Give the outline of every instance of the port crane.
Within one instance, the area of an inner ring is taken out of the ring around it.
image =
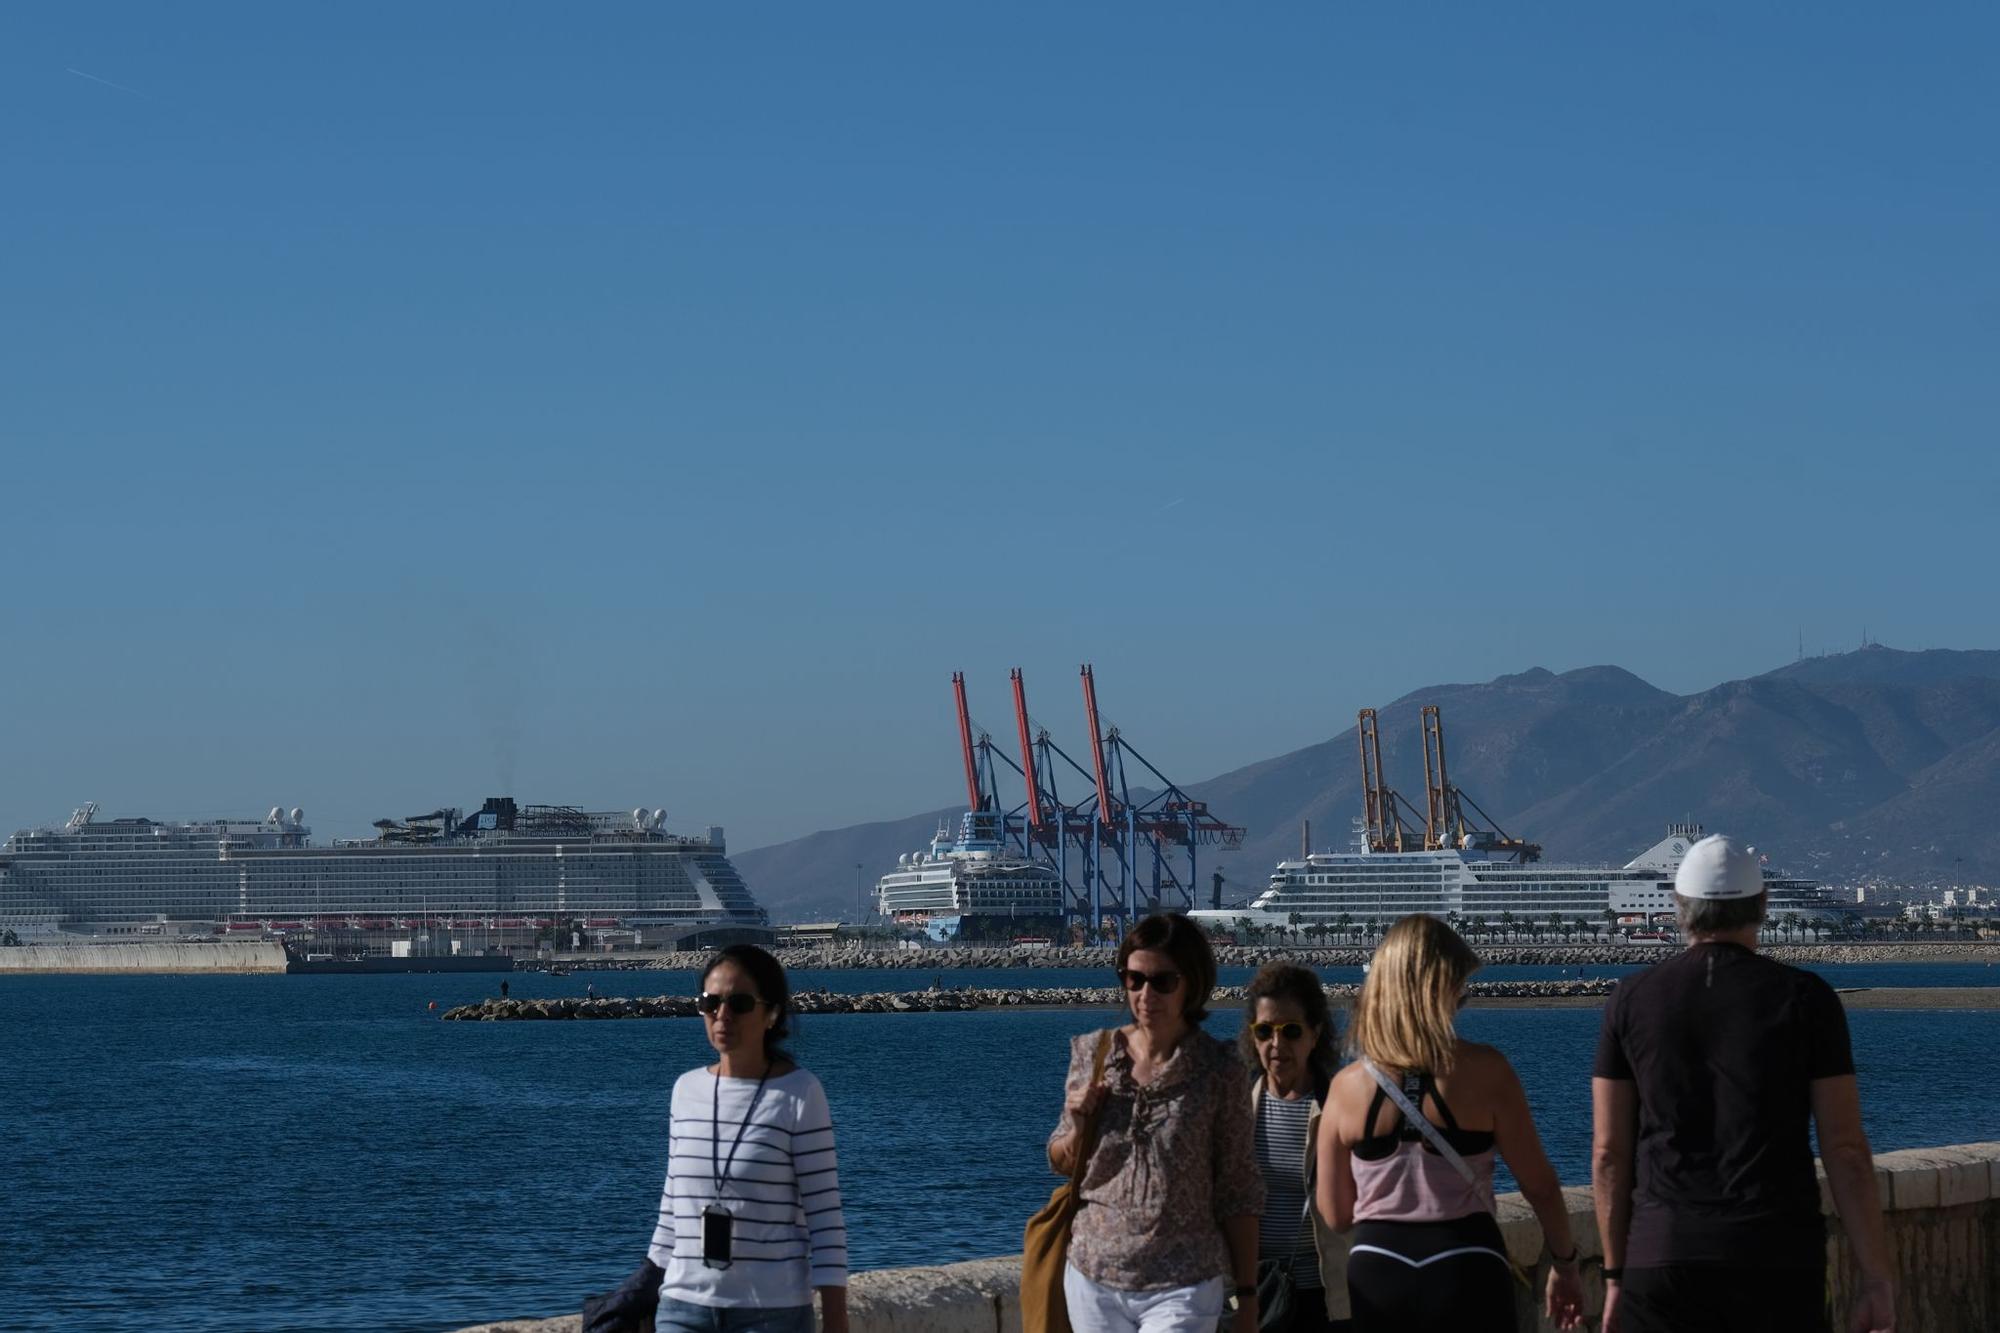
[[[1200,847],[1239,847],[1245,830],[1225,822],[1167,778],[1114,726],[1106,726],[1098,710],[1094,674],[1087,663],[1079,670],[1091,744],[1086,766],[1070,755],[1028,713],[1024,675],[1018,667],[1009,672],[1020,755],[1018,763],[971,722],[962,673],[954,673],[953,683],[970,811],[995,813],[995,829],[1007,847],[1056,871],[1064,884],[1064,917],[1094,932],[1109,926],[1120,931],[1149,910],[1188,910],[1196,905]],[[1002,764],[1020,778],[1026,798],[1019,806],[1002,810],[996,781]],[[1080,782],[1088,794],[1074,805],[1061,799],[1063,781]],[[1149,785],[1134,789],[1133,776]]]
[[[1423,849],[1473,851],[1504,859],[1515,859],[1524,864],[1540,860],[1541,846],[1507,834],[1474,800],[1451,782],[1447,772],[1444,736],[1439,706],[1427,705],[1421,709],[1427,803]],[[1476,821],[1466,814],[1468,807],[1478,817]]]
[[[1362,707],[1357,714],[1357,732],[1364,802],[1363,835],[1369,852],[1398,852],[1417,849],[1418,841],[1414,826],[1414,812],[1406,801],[1383,781],[1380,737],[1376,709]]]

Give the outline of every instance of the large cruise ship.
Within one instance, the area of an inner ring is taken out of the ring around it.
[[[273,808],[263,819],[166,822],[145,818],[100,819],[96,805],[85,805],[61,826],[22,830],[0,847],[0,926],[21,936],[343,932],[373,945],[395,934],[480,931],[485,948],[515,943],[558,929],[621,932],[636,942],[651,942],[710,927],[764,928],[768,920],[728,858],[721,827],[697,837],[668,833],[661,810],[603,813],[556,806],[523,805],[499,796],[468,815],[452,808],[376,823],[376,837],[314,846],[301,809]]]
[[[1622,866],[1564,864],[1520,859],[1515,850],[1486,851],[1475,843],[1458,850],[1370,851],[1364,839],[1351,853],[1316,853],[1278,864],[1267,888],[1244,910],[1202,910],[1190,915],[1227,930],[1246,917],[1255,927],[1294,930],[1309,924],[1374,931],[1410,913],[1425,913],[1455,921],[1470,929],[1500,929],[1515,923],[1548,926],[1553,919],[1589,929],[1670,923],[1674,914],[1673,881],[1680,860],[1702,831],[1698,825],[1673,825],[1666,836]],[[1783,876],[1765,868],[1770,919],[1774,924],[1787,914],[1818,920],[1836,920],[1853,909],[1814,881]]]
[[[969,938],[981,934],[1052,933],[1058,929],[1063,908],[1062,880],[1055,870],[1007,851],[1000,838],[1000,815],[987,811],[965,811],[956,837],[941,827],[927,850],[899,856],[897,868],[883,875],[875,888],[876,907],[883,916],[900,924],[921,925],[937,939]]]

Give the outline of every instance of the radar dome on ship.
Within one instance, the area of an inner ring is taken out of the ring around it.
[[[304,810],[299,807],[293,807],[289,814],[290,822],[295,825],[303,823]]]
[[[906,867],[910,862],[910,857],[908,853],[904,853],[899,856],[897,864]]]
[[[648,811],[643,806],[632,810],[632,819],[635,827],[642,829],[646,826]]]
[[[274,824],[282,822],[284,812],[281,807],[272,807],[268,813],[266,822]]]
[[[656,808],[652,811],[651,820],[651,824],[653,828],[658,829],[663,827],[666,817],[666,812],[664,808]]]

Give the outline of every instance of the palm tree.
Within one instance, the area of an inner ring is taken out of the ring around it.
[[[1346,939],[1350,937],[1353,924],[1351,913],[1341,912],[1335,920],[1334,927],[1341,938]]]
[[[1560,936],[1564,922],[1564,916],[1559,912],[1551,912],[1548,923],[1551,929],[1551,934]]]
[[[1299,910],[1294,910],[1289,913],[1287,921],[1290,931],[1291,942],[1297,943],[1299,929],[1304,920],[1303,914]]]
[[[1503,911],[1500,915],[1501,928],[1506,936],[1510,941],[1515,937],[1515,917],[1511,911]]]

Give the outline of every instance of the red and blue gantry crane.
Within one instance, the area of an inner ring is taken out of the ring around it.
[[[1240,847],[1245,831],[1216,816],[1167,777],[1099,714],[1093,669],[1087,663],[1079,669],[1089,741],[1088,768],[1064,751],[1028,713],[1023,673],[1017,668],[1010,672],[1020,757],[1019,763],[994,745],[989,734],[971,724],[962,673],[953,673],[970,812],[998,816],[988,826],[1009,849],[1056,870],[1064,887],[1064,918],[1092,935],[1108,930],[1121,934],[1139,915],[1158,910],[1186,911],[1194,906],[1201,847]],[[1021,779],[1025,797],[1019,805],[1001,811],[997,782],[1001,762]],[[1063,782],[1081,782],[1085,795],[1073,805],[1061,799]]]

